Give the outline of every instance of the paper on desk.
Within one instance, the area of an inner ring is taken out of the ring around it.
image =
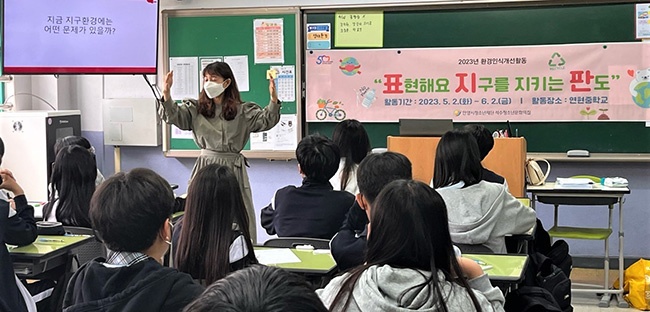
[[[590,189],[592,188],[594,183],[591,179],[585,178],[557,178],[555,186],[555,188],[559,188],[582,189]]]
[[[255,255],[258,260],[260,264],[268,265],[275,264],[295,263],[299,263],[302,261],[289,249],[284,249],[269,249],[255,250]]]

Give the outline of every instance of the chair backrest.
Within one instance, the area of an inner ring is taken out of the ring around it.
[[[474,245],[470,244],[461,244],[453,243],[463,252],[461,253],[465,253],[494,254],[494,253],[489,247],[479,244]]]
[[[107,257],[107,250],[101,242],[95,238],[94,240],[74,249],[73,252],[76,256],[78,260],[80,266],[90,261],[95,258],[100,257]],[[78,235],[90,235],[94,236],[94,231],[90,228],[79,227],[69,226],[64,226],[65,231],[67,234]]]
[[[286,248],[293,248],[300,245],[310,245],[317,249],[330,249],[329,240],[316,238],[292,237],[283,237],[279,238],[273,238],[268,240],[262,245],[267,247]]]

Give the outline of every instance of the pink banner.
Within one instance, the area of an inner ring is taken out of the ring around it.
[[[634,121],[650,120],[650,43],[608,43],[540,46],[360,50],[330,50],[308,51],[306,71],[306,113],[308,122],[354,119],[373,122],[396,122],[400,118],[453,119],[457,121],[570,121],[593,120]]]

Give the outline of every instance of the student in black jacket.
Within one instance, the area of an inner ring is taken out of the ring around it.
[[[179,311],[201,293],[204,289],[201,285],[195,284],[191,276],[171,268],[161,266],[162,258],[168,250],[172,234],[170,217],[174,204],[173,192],[167,181],[149,169],[138,168],[127,173],[119,172],[101,184],[91,200],[90,211],[91,222],[98,236],[109,250],[108,259],[98,258],[82,266],[72,277],[67,288],[63,305],[64,311],[135,311],[139,312],[154,311]]]
[[[31,297],[27,291],[20,283],[15,275],[10,254],[4,244],[17,245],[19,246],[31,244],[37,237],[37,233],[36,224],[34,218],[34,210],[32,206],[28,205],[23,189],[17,184],[12,175],[8,170],[4,169],[0,171],[0,191],[8,190],[14,194],[13,202],[16,209],[12,208],[10,203],[4,200],[0,200],[0,243],[3,244],[0,248],[0,288],[2,293],[0,295],[0,311],[35,311],[36,307]],[[2,155],[0,154],[0,164]]]
[[[303,182],[300,187],[288,186],[281,189],[276,192],[270,204],[261,210],[261,223],[269,235],[276,234],[280,237],[303,237],[331,239],[338,230],[344,219],[346,212],[354,202],[354,195],[344,191],[335,191],[329,181],[336,172],[339,166],[340,158],[339,148],[328,138],[318,135],[311,135],[302,139],[297,148],[296,155],[299,165],[299,171],[303,178]]]
[[[356,197],[356,203],[350,208],[342,227],[330,242],[331,252],[340,270],[347,270],[363,263],[366,244],[368,218],[373,202],[384,186],[395,180],[412,178],[412,169],[411,162],[402,154],[391,152],[386,152],[381,154],[369,154],[360,164],[357,173],[357,180],[359,192]]]

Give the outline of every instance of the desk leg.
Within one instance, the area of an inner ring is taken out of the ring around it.
[[[619,198],[619,230],[618,234],[619,238],[619,273],[619,293],[617,297],[618,307],[624,308],[628,308],[629,304],[623,299],[623,282],[624,268],[625,270],[624,263],[624,241],[623,218],[623,198]]]
[[[604,240],[605,249],[604,266],[604,282],[603,289],[610,289],[609,274],[610,267],[609,258],[609,244],[610,236]],[[610,306],[611,294],[606,292],[602,297],[598,305],[599,307],[603,307],[605,308]],[[612,228],[612,223],[613,205],[608,205],[608,228],[611,232]]]

